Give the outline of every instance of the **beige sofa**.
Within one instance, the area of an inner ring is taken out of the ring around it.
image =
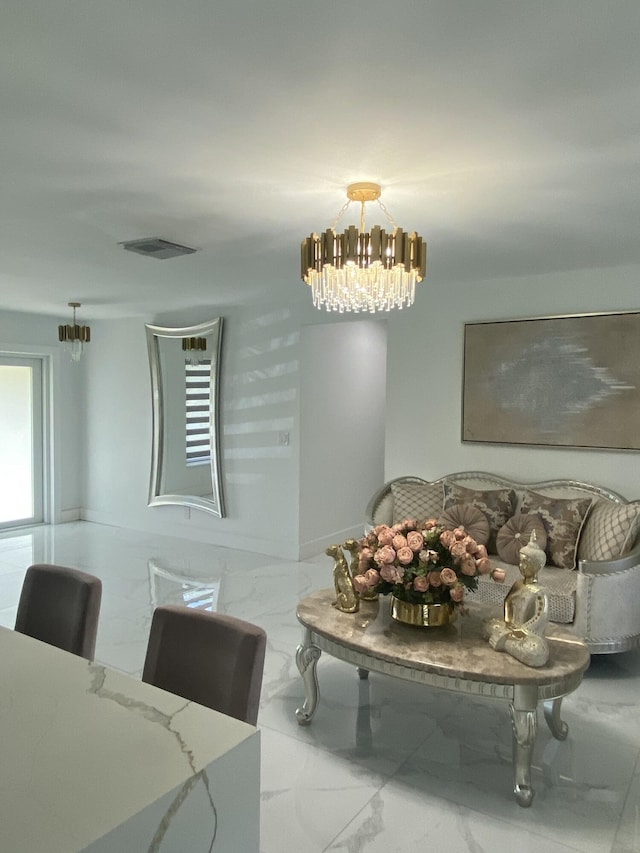
[[[538,576],[548,593],[551,619],[567,625],[586,642],[592,653],[610,653],[626,651],[640,644],[640,502],[627,500],[619,494],[590,483],[567,480],[524,483],[483,472],[458,472],[433,481],[412,477],[400,477],[386,483],[370,500],[366,512],[366,530],[380,523],[391,524],[406,518],[438,518],[445,512],[459,512],[460,504],[471,504],[488,518],[491,528],[488,547],[494,565],[503,567],[507,573],[505,584],[497,584],[486,576],[481,579],[477,595],[479,600],[499,604],[519,574],[516,562],[521,528],[529,531],[532,523],[546,539],[547,565]],[[514,562],[506,562],[495,553],[498,548]]]

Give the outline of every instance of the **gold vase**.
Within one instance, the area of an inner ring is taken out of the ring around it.
[[[438,627],[447,625],[455,621],[457,614],[454,605],[450,602],[438,604],[423,604],[411,603],[400,600],[394,596],[391,596],[390,609],[392,618],[400,622],[411,625],[423,627]]]

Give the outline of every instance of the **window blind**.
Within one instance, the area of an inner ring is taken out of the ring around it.
[[[211,407],[211,361],[205,359],[193,364],[186,360],[185,365],[186,409],[186,465],[211,464],[211,436],[210,429]]]

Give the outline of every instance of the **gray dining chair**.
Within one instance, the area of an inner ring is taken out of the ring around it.
[[[266,647],[266,633],[262,628],[231,616],[179,606],[167,606],[156,607],[152,620],[142,680],[155,686],[253,725],[257,722]]]
[[[15,625],[16,631],[92,661],[94,655],[102,593],[101,580],[94,576],[75,569],[49,564],[35,564],[28,568],[24,580],[19,601]]]

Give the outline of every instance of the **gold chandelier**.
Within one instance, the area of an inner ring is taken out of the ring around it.
[[[320,235],[313,233],[301,243],[301,277],[311,288],[314,307],[341,312],[366,312],[387,311],[412,305],[415,297],[415,287],[426,275],[426,242],[414,232],[408,233],[399,228],[380,199],[381,191],[380,185],[370,182],[359,182],[347,186],[347,201],[330,227]],[[368,234],[365,229],[365,202],[376,201],[390,222],[392,230],[387,231],[375,225]],[[341,234],[335,230],[340,219],[353,200],[361,203],[360,227],[350,226]]]
[[[59,341],[65,345],[65,349],[69,352],[71,359],[76,362],[80,361],[83,352],[84,344],[90,342],[90,326],[79,326],[76,321],[76,309],[81,307],[81,303],[73,302],[69,302],[67,305],[73,309],[73,321],[71,325],[58,325],[58,331]]]
[[[186,352],[195,351],[206,351],[207,347],[207,339],[204,337],[186,337],[182,339],[182,350]]]

